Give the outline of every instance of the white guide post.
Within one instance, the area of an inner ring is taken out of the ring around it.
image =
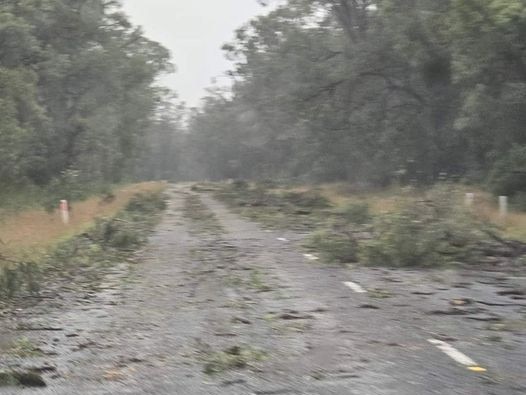
[[[63,223],[67,225],[69,222],[69,210],[68,201],[66,200],[61,200],[60,202],[59,209],[62,221],[63,221]]]
[[[503,222],[505,222],[508,214],[508,197],[506,196],[499,196],[499,219]]]
[[[475,197],[475,194],[473,193],[466,193],[465,198],[465,205],[466,207],[471,209],[473,206],[474,201]]]

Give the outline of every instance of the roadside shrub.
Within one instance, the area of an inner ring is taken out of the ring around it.
[[[84,200],[93,195],[99,194],[103,195],[103,201],[110,202],[114,197],[111,187],[108,185],[90,181],[78,171],[74,170],[63,171],[60,176],[53,179],[42,191],[41,203],[46,211],[51,212],[58,208],[59,201],[65,199],[72,203],[72,202]]]
[[[306,246],[320,252],[324,261],[332,263],[348,263],[357,261],[358,249],[358,244],[354,238],[350,234],[333,232],[334,231],[320,231],[313,234],[307,241]]]
[[[131,212],[138,212],[148,214],[154,213],[166,209],[166,202],[164,196],[162,192],[155,193],[147,193],[149,194],[140,193],[136,195],[131,199],[127,205],[125,210]]]
[[[341,209],[337,212],[345,221],[352,224],[361,225],[371,222],[372,217],[369,210],[369,205],[366,203],[351,203]]]
[[[20,263],[18,269],[21,275],[22,282],[26,285],[27,291],[31,294],[37,294],[40,290],[41,272],[37,263],[33,262],[29,262],[25,263]]]
[[[478,256],[477,247],[480,243],[489,241],[484,229],[487,225],[479,222],[468,212],[462,207],[460,195],[455,190],[448,186],[438,186],[424,199],[409,199],[402,203],[398,211],[380,217],[374,222],[375,238],[362,246],[361,256],[364,262],[371,265],[406,266],[418,266],[429,267],[460,262],[473,263]]]
[[[269,189],[276,188],[280,185],[279,184],[277,181],[270,179],[265,179],[258,181],[256,185],[265,189]]]
[[[155,214],[161,211],[166,206],[162,193],[154,193],[150,194],[139,194],[131,199],[126,209],[121,212],[116,218],[106,219],[99,219],[89,231],[73,238],[62,242],[39,264],[7,261],[8,265],[0,269],[0,299],[10,299],[23,290],[31,294],[38,292],[42,277],[42,273],[50,274],[67,275],[78,273],[80,269],[87,276],[97,277],[97,268],[122,259],[123,255],[146,242],[148,231],[158,218]]]
[[[239,207],[256,207],[269,206],[276,203],[276,197],[272,194],[268,192],[267,188],[263,185],[259,184],[251,188],[245,181],[240,181],[240,184],[236,186],[236,182],[227,185],[216,191],[215,196],[219,199],[224,201],[231,205]]]
[[[248,198],[247,202],[250,206],[254,207],[261,206],[273,206],[280,205],[276,198],[276,196],[269,192],[263,185],[258,185],[252,188],[245,190],[245,198]],[[240,198],[243,199],[243,197]]]
[[[15,268],[5,267],[0,274],[0,291],[4,298],[12,298],[21,286],[21,281],[20,276],[18,272]]]
[[[497,195],[504,195],[512,197],[520,193],[526,194],[526,146],[520,146],[516,145],[505,155],[495,163],[489,177],[489,184],[493,193]]]
[[[162,192],[156,192],[154,193],[140,193],[131,198],[125,209],[117,217],[110,219],[104,219],[97,221],[95,226],[90,233],[90,237],[99,241],[101,247],[112,247],[117,249],[126,250],[142,244],[146,241],[146,235],[144,231],[146,225],[156,220],[154,214],[158,213],[166,208],[166,202]]]
[[[216,192],[218,188],[216,185],[204,182],[202,183],[193,184],[190,188],[191,191],[198,192]]]
[[[102,187],[100,192],[102,196],[101,201],[101,203],[110,203],[114,201],[116,197],[115,194],[112,189],[108,186],[103,186],[105,187]]]
[[[0,298],[8,299],[14,297],[17,292],[24,288],[31,294],[34,294],[38,292],[40,288],[39,283],[40,272],[38,266],[33,263],[13,263],[3,268],[0,272]]]
[[[515,194],[510,200],[511,205],[515,210],[522,211],[526,211],[526,191],[524,192],[520,192]]]
[[[316,209],[326,208],[330,207],[330,203],[328,199],[323,196],[317,191],[310,190],[303,192],[286,192],[282,194],[282,198],[287,202],[296,206],[304,208],[318,208]]]
[[[99,221],[93,232],[101,242],[103,246],[113,247],[119,249],[124,249],[132,247],[135,245],[140,245],[143,241],[140,235],[141,230],[134,225],[134,224],[127,221],[117,218],[115,219]]]
[[[121,229],[114,233],[110,241],[110,246],[120,249],[125,249],[142,244],[144,240],[141,237],[139,233],[136,229],[125,228]]]
[[[231,183],[234,188],[239,190],[240,188],[241,190],[248,189],[249,187],[249,185],[247,181],[237,179],[239,180],[235,180]]]

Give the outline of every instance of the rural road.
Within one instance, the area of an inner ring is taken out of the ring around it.
[[[170,191],[169,207],[137,263],[126,263],[108,270],[104,282],[92,290],[80,294],[65,290],[4,320],[0,329],[18,337],[25,336],[41,348],[43,355],[21,360],[0,357],[0,366],[38,367],[43,373],[48,387],[40,389],[0,388],[0,394],[181,394],[264,395],[285,394],[334,395],[513,394],[526,394],[526,300],[523,292],[525,279],[517,274],[492,271],[417,271],[376,268],[346,268],[324,265],[302,251],[301,242],[306,235],[290,231],[267,230],[234,214],[207,194],[198,195],[204,207],[201,214],[204,219],[217,218],[216,226],[210,226],[185,212],[185,201],[195,195],[189,188],[175,186]]]

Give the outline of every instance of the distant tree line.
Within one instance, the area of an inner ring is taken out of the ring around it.
[[[288,0],[285,4],[239,29],[233,42],[224,46],[227,56],[236,62],[231,74],[234,84],[231,94],[219,91],[206,98],[204,106],[191,116],[184,151],[192,165],[185,167],[191,177],[218,179],[229,178],[279,178],[321,181],[341,180],[379,185],[400,181],[433,182],[444,175],[481,182],[500,172],[499,179],[505,174],[524,191],[526,174],[526,3],[521,0]]]
[[[152,147],[152,130],[160,121],[159,116],[160,104],[168,94],[154,84],[159,74],[171,70],[168,51],[159,44],[146,38],[140,29],[133,26],[122,12],[118,0],[1,0],[0,4],[0,185],[2,189],[23,184],[52,185],[64,179],[75,179],[77,183],[103,182],[108,183],[119,182],[133,174],[146,173],[144,157],[145,147]]]

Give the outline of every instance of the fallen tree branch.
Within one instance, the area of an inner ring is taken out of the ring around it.
[[[519,256],[526,253],[526,244],[519,241],[513,240],[508,240],[504,239],[495,233],[488,229],[483,229],[483,232],[487,234],[490,238],[507,247],[513,250],[514,256]]]

